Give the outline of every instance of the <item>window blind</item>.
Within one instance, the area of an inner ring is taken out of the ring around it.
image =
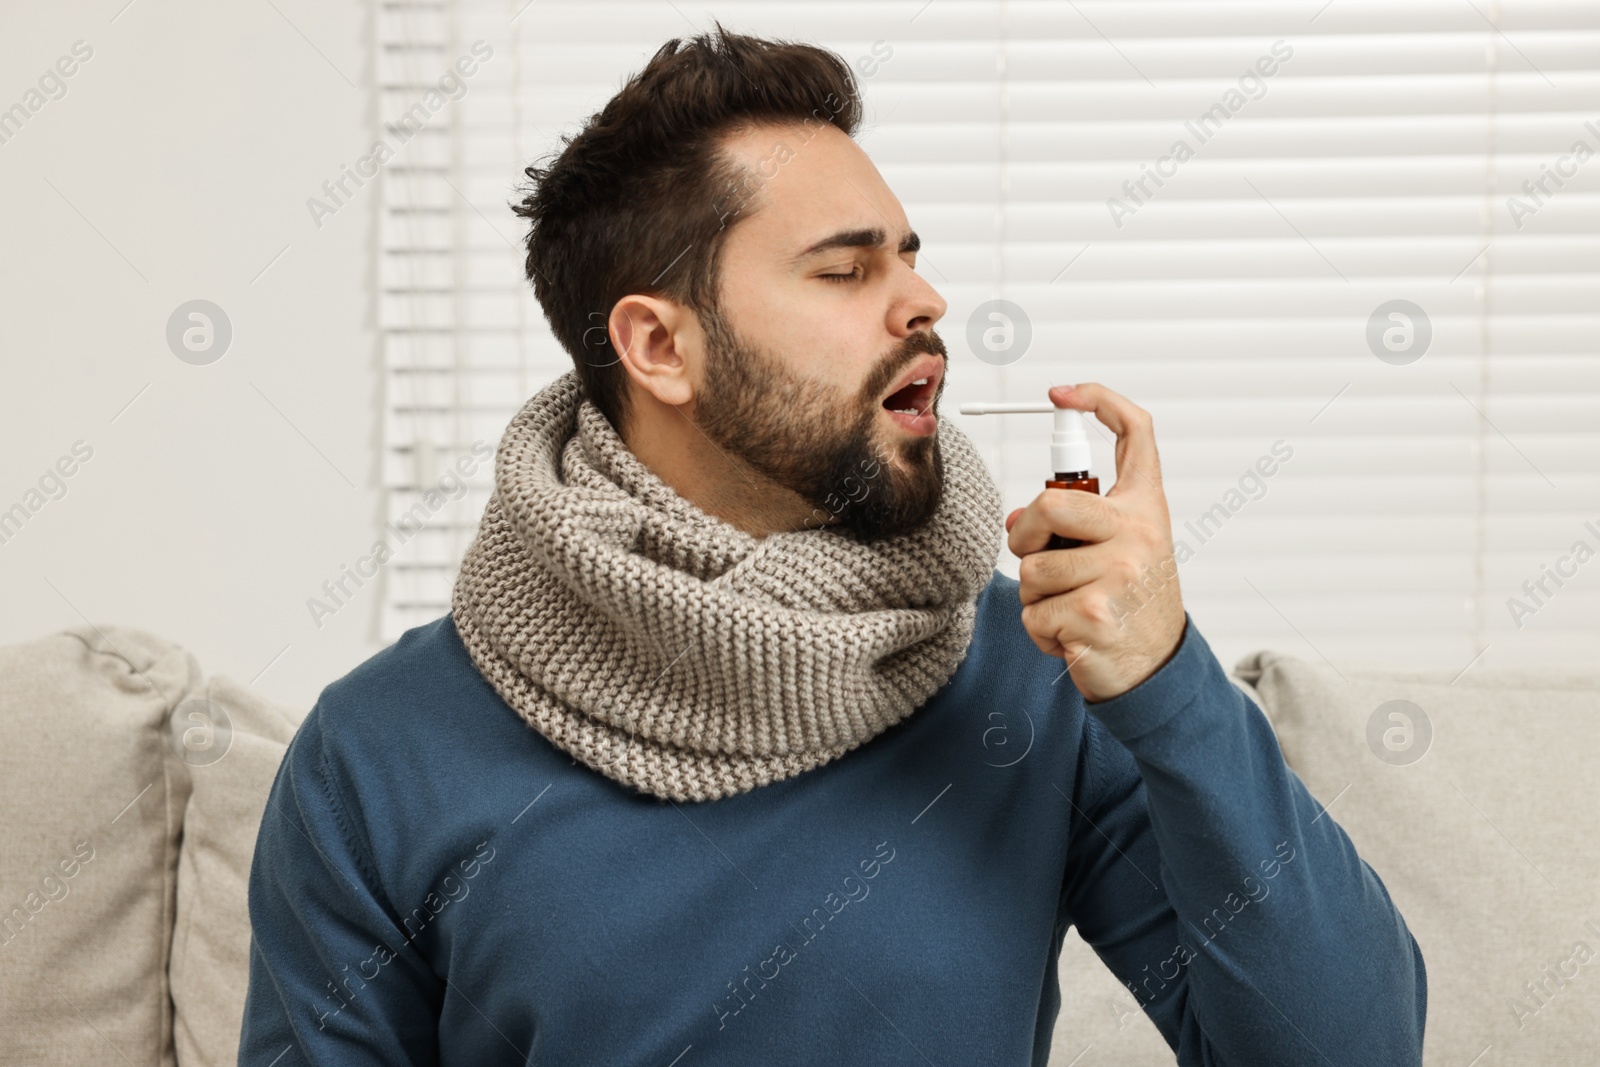
[[[1225,665],[1262,646],[1329,663],[1394,661],[1431,666],[1588,661],[1600,641],[1600,500],[1600,236],[1600,6],[1586,0],[1308,0],[1193,4],[1147,0],[755,2],[718,3],[713,14],[732,30],[817,42],[856,64],[867,106],[862,143],[924,239],[917,266],[950,303],[939,329],[951,352],[943,416],[977,441],[1010,509],[1033,500],[1049,476],[1049,415],[961,417],[964,400],[1042,399],[1049,383],[1099,381],[1153,413],[1186,605]],[[446,612],[454,571],[489,494],[492,464],[483,461],[458,494],[448,471],[476,442],[489,449],[527,396],[570,366],[521,274],[523,223],[508,210],[524,166],[544,157],[665,40],[710,29],[710,15],[682,3],[461,0],[454,3],[380,3],[374,23],[380,140],[409,112],[415,129],[379,169],[383,204],[376,236],[385,376],[384,450],[389,519],[408,535],[385,570],[384,638]],[[478,40],[493,52],[431,111],[425,96]],[[993,300],[1009,301],[1012,348],[992,351],[967,339],[1007,324],[989,316]],[[1090,419],[1102,492],[1115,483],[1112,434]],[[1003,547],[996,565],[1015,577],[1018,563]]]

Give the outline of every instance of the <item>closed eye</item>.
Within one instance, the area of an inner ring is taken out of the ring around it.
[[[860,276],[860,268],[858,264],[847,274],[824,274],[817,276],[829,280],[835,283],[840,283],[857,280]]]

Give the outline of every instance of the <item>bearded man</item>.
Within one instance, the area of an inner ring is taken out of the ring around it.
[[[862,111],[851,67],[827,50],[719,32],[668,44],[543,167],[529,167],[527,276],[573,366],[527,401],[498,444],[494,491],[454,586],[452,608],[326,688],[287,751],[261,825],[249,886],[253,941],[240,1064],[945,1064],[1045,1065],[1061,1000],[1056,961],[1072,925],[1126,987],[1184,1065],[1420,1064],[1427,990],[1422,954],[1381,882],[1281,757],[1269,722],[1219,665],[1168,579],[1131,614],[1114,609],[1130,581],[1172,559],[1173,543],[1150,415],[1099,383],[1051,389],[1054,403],[1092,413],[1117,435],[1117,481],[1107,496],[1050,489],[1009,517],[974,445],[936,411],[951,366],[935,327],[947,303],[916,269],[920,242],[899,202],[854,139]],[[1021,558],[1019,582],[994,569],[1002,539]]]

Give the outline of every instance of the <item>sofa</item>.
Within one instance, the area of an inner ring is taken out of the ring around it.
[[[0,808],[5,820],[0,878],[0,1064],[59,1065],[115,1063],[192,1067],[235,1063],[248,971],[247,880],[256,833],[277,766],[303,715],[225,676],[208,676],[181,644],[135,628],[87,625],[0,649]],[[1463,674],[1315,663],[1263,650],[1241,658],[1229,675],[1272,725],[1287,762],[1350,837],[1397,903],[1426,955],[1429,995],[1425,1058],[1429,1067],[1600,1064],[1600,844],[1595,837],[1600,746],[1600,671],[1473,668]],[[1050,1064],[1080,1067],[1171,1064],[1174,1056],[1128,992],[1070,930],[1059,962],[1063,998]],[[1344,1064],[1335,1048],[1318,1062]]]

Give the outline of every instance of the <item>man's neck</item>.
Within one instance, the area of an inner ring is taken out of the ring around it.
[[[701,510],[759,539],[773,533],[804,529],[814,510],[813,505],[795,492],[772,481],[761,472],[717,446],[692,421],[685,411],[647,397],[630,409],[626,428],[620,435],[633,455],[682,497]]]

